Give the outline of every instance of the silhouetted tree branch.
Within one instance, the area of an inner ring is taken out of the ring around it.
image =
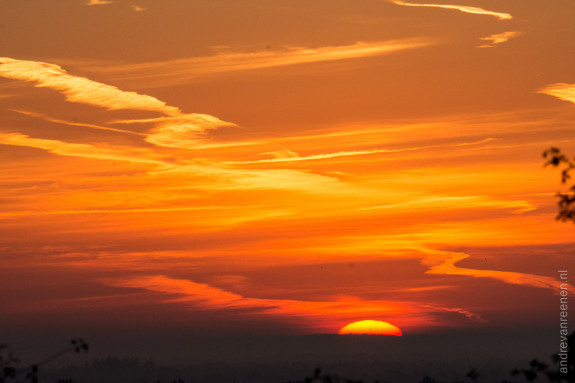
[[[550,166],[562,168],[561,177],[562,184],[567,184],[571,179],[571,171],[575,172],[575,158],[571,159],[562,153],[560,149],[552,147],[543,152],[543,157],[547,160],[543,166]],[[559,212],[556,218],[557,220],[566,221],[571,221],[575,224],[575,183],[572,184],[566,193],[557,193]]]
[[[15,357],[5,344],[0,344],[0,383],[15,383],[20,382],[20,377],[23,377],[27,381],[33,383],[38,383],[38,372],[40,367],[47,364],[65,354],[71,352],[78,353],[89,350],[88,344],[82,339],[73,339],[71,342],[71,346],[67,347],[39,362],[25,367],[20,367],[20,360]]]

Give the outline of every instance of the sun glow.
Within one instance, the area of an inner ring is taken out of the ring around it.
[[[341,328],[338,333],[341,335],[363,334],[368,335],[387,335],[402,336],[402,331],[397,327],[389,323],[381,321],[369,320],[364,320],[351,323]]]

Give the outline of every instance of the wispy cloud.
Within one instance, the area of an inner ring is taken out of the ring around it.
[[[407,202],[369,207],[364,210],[374,210],[391,209],[396,210],[407,209],[416,209],[420,210],[425,209],[460,209],[464,208],[469,209],[480,208],[484,209],[488,208],[497,209],[511,209],[518,213],[522,213],[535,210],[535,206],[527,201],[506,201],[498,200],[485,196],[429,196],[422,198],[415,198]]]
[[[180,113],[178,115],[148,119],[113,121],[117,124],[149,123],[155,127],[147,134],[146,141],[158,146],[170,147],[184,149],[195,149],[205,147],[204,135],[207,131],[223,127],[233,127],[237,125],[221,120],[216,117],[210,115],[193,113],[188,114]],[[217,146],[217,144],[209,145],[208,146]]]
[[[319,322],[321,326],[334,327],[351,320],[367,317],[395,321],[401,326],[417,325],[427,321],[429,326],[433,321],[433,315],[439,312],[448,311],[457,312],[470,319],[476,319],[477,315],[458,308],[447,308],[392,301],[372,301],[364,300],[353,297],[341,297],[332,301],[304,301],[298,300],[250,298],[208,285],[187,280],[170,278],[162,275],[157,275],[105,281],[110,286],[143,289],[159,293],[172,295],[163,301],[167,303],[172,302],[188,304],[192,309],[229,310],[250,309],[249,313],[242,315],[268,315],[295,316],[303,319],[313,317],[314,322]],[[173,295],[179,296],[174,299]]]
[[[105,73],[110,79],[127,80],[145,80],[142,85],[148,87],[157,87],[181,84],[208,75],[233,72],[286,66],[376,56],[400,51],[428,46],[437,43],[429,39],[407,39],[379,42],[359,42],[351,45],[319,47],[315,48],[291,47],[280,50],[268,50],[246,53],[221,53],[213,56],[189,58],[158,62],[124,65],[107,65],[103,67],[86,67],[89,71]]]
[[[328,159],[342,157],[358,156],[376,154],[396,153],[417,151],[425,149],[444,147],[472,146],[486,143],[497,140],[496,138],[488,138],[477,141],[460,143],[449,145],[443,145],[394,149],[377,149],[335,152],[336,153],[326,153],[303,156],[296,152],[287,149],[271,152],[261,153],[261,155],[269,155],[274,158],[256,160],[236,161],[228,161],[227,164],[247,164],[270,163],[295,162],[300,161],[308,161]],[[328,133],[326,137],[331,136]]]
[[[458,5],[436,4],[418,3],[414,3],[406,2],[399,0],[387,0],[393,3],[399,5],[413,7],[434,7],[446,9],[451,9],[460,11],[466,13],[482,15],[486,15],[495,17],[501,20],[509,20],[513,18],[512,14],[505,13],[486,10],[478,7],[474,7]]]
[[[98,5],[104,5],[113,3],[113,1],[103,0],[89,0],[87,4],[85,4],[89,6]]]
[[[145,122],[153,124],[151,131],[147,136],[146,141],[159,146],[191,149],[196,145],[198,140],[205,131],[223,126],[235,126],[213,116],[202,114],[186,114],[181,112],[179,108],[167,104],[151,96],[137,93],[120,90],[116,87],[69,74],[57,65],[41,62],[19,60],[8,58],[0,58],[0,76],[12,79],[36,83],[36,87],[46,87],[60,92],[66,96],[67,101],[97,106],[112,110],[130,109],[160,112],[165,116],[144,120],[122,121],[124,123],[140,123]],[[91,124],[78,124],[74,125],[86,126],[96,129],[116,131],[124,133],[133,133],[123,130],[98,126]],[[38,117],[51,120],[43,115],[26,112],[20,112]],[[62,120],[57,121],[70,124]]]
[[[121,147],[111,148],[99,147],[87,144],[70,143],[57,140],[34,138],[18,133],[0,133],[0,144],[5,145],[20,146],[32,148],[42,149],[52,153],[64,156],[69,156],[103,160],[127,161],[125,162],[152,164],[156,165],[171,166],[169,162],[164,161],[165,158],[147,149],[128,147]]]
[[[126,109],[155,111],[170,115],[177,115],[181,113],[178,108],[167,105],[163,102],[151,96],[121,90],[116,87],[93,81],[83,77],[70,75],[58,65],[41,62],[20,60],[3,57],[0,60],[0,76],[12,79],[35,83],[37,87],[43,87],[56,90],[65,95],[67,100],[71,102],[80,103],[102,107],[111,110],[121,110]]]
[[[479,278],[490,278],[502,281],[506,283],[542,288],[546,288],[558,292],[559,286],[557,279],[550,277],[525,273],[477,269],[465,268],[457,267],[455,264],[470,257],[469,255],[461,252],[434,251],[431,256],[422,261],[423,265],[431,266],[427,273],[429,274],[456,275],[469,276]],[[568,290],[575,293],[575,288],[570,285]]]
[[[287,151],[292,155],[285,155],[286,151],[272,152],[261,154],[270,154],[276,158],[247,161],[230,161],[225,163],[230,164],[246,164],[269,163],[283,162],[304,161],[329,159],[333,158],[353,156],[374,154],[387,153],[395,153],[400,152],[420,150],[422,148],[408,148],[404,149],[375,149],[371,150],[349,151],[333,153],[328,153],[304,156],[301,156],[297,153],[291,151]]]
[[[132,109],[160,112],[163,116],[153,118],[116,121],[112,123],[135,124],[148,124],[144,140],[157,146],[185,149],[193,149],[197,147],[219,147],[217,143],[203,141],[208,130],[224,126],[235,126],[212,116],[204,114],[184,113],[178,108],[167,104],[153,97],[133,92],[126,92],[112,86],[69,74],[57,65],[40,62],[19,60],[8,58],[0,58],[0,76],[23,81],[34,82],[39,87],[46,87],[60,92],[66,96],[67,101],[97,106],[111,110]],[[161,165],[162,176],[167,176],[166,170],[170,170],[179,176],[189,175],[205,177],[198,188],[249,189],[325,190],[332,188],[337,181],[333,178],[294,170],[249,170],[224,168],[213,163],[208,165],[193,165],[189,159],[176,163],[173,159],[147,148],[116,146],[107,147],[81,143],[71,143],[59,140],[32,137],[18,133],[0,133],[0,144],[42,149],[54,154],[102,160],[113,160],[154,165]],[[21,112],[21,113],[59,123],[71,124],[70,122],[45,116],[37,113]],[[90,124],[77,124],[95,129],[106,130],[132,134],[132,132]]]
[[[50,122],[72,126],[85,127],[98,130],[102,130],[111,131],[117,133],[145,136],[145,134],[126,130],[119,129],[98,125],[86,123],[82,123],[74,121],[69,121],[52,117],[39,113],[32,112],[28,111],[18,110],[11,110],[24,115],[41,119]]]
[[[482,41],[487,41],[488,43],[478,46],[481,48],[486,48],[493,47],[496,45],[501,44],[506,42],[510,39],[519,35],[520,33],[516,31],[509,31],[501,33],[490,35],[491,36],[481,38]]]
[[[541,93],[553,96],[561,100],[567,101],[575,103],[575,84],[560,83],[556,83],[539,90],[538,93]]]
[[[212,210],[223,209],[219,206],[195,206],[191,207],[176,207],[172,208],[168,207],[164,208],[144,208],[122,209],[104,209],[66,210],[44,211],[24,211],[4,212],[0,212],[0,218],[7,218],[27,216],[59,215],[73,215],[78,214],[82,215],[87,214],[110,214],[133,213],[146,213],[169,212],[191,211],[206,210]]]

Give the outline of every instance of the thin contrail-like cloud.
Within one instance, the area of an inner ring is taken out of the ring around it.
[[[28,116],[41,119],[50,122],[72,126],[86,127],[91,129],[111,131],[113,132],[133,135],[146,136],[146,134],[142,133],[119,129],[98,125],[86,123],[83,123],[54,118],[43,114],[27,111],[12,109],[13,112],[19,113]]]
[[[90,71],[104,74],[109,78],[120,81],[127,80],[142,81],[142,86],[149,87],[159,87],[177,85],[205,76],[218,74],[304,64],[377,56],[431,45],[437,42],[421,38],[378,42],[359,42],[351,45],[318,47],[319,48],[291,47],[279,50],[265,50],[247,53],[221,53],[213,56],[189,58],[157,62],[123,65],[110,65],[84,68]]]
[[[211,210],[218,210],[231,208],[226,206],[194,206],[190,207],[159,208],[144,208],[122,209],[96,209],[72,210],[38,211],[16,211],[0,213],[0,218],[6,218],[28,216],[61,215],[90,214],[107,214],[130,213],[170,212],[188,211]]]
[[[103,0],[89,0],[87,4],[85,4],[89,6],[98,5],[104,5],[113,3],[113,1]]]
[[[416,7],[432,7],[457,10],[461,12],[473,14],[493,16],[501,20],[509,20],[513,18],[512,14],[505,13],[486,10],[478,7],[463,6],[459,5],[437,4],[416,3],[412,3],[406,2],[399,0],[387,0],[392,3],[403,6]]]
[[[516,201],[506,201],[496,200],[486,196],[434,196],[410,200],[407,202],[395,203],[365,208],[362,210],[381,210],[390,209],[392,210],[405,208],[408,209],[423,209],[427,207],[441,208],[446,209],[455,207],[459,208],[463,206],[466,208],[497,208],[512,209],[516,212],[525,212],[532,211],[536,209],[531,203],[522,200]]]
[[[392,153],[419,150],[423,148],[416,147],[418,148],[394,149],[379,149],[355,151],[346,151],[305,156],[300,156],[293,152],[294,156],[284,156],[268,159],[245,161],[231,161],[225,163],[229,164],[248,164],[267,163],[286,162],[303,161],[318,160],[342,157],[364,155],[383,153]],[[264,153],[274,155],[275,151],[270,153]]]
[[[306,161],[329,159],[333,158],[354,156],[389,153],[395,153],[412,151],[416,151],[440,147],[468,146],[477,145],[497,140],[496,138],[488,138],[473,142],[467,142],[449,145],[443,145],[394,149],[379,149],[350,151],[344,151],[333,153],[325,153],[305,156],[301,156],[297,153],[286,149],[281,151],[261,153],[265,155],[270,155],[275,158],[271,158],[258,160],[236,161],[229,161],[225,164],[248,164],[271,163]]]

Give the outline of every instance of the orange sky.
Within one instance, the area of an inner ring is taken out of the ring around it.
[[[70,313],[93,313],[85,322],[104,325],[108,312],[128,324],[162,311],[155,326],[179,325],[192,331],[218,326],[257,333],[260,322],[272,325],[279,331],[335,333],[348,322],[365,319],[387,321],[410,333],[442,329],[556,325],[557,269],[570,269],[575,249],[573,224],[556,222],[555,192],[562,189],[557,171],[543,168],[542,151],[553,145],[575,154],[574,4],[567,1],[546,2],[537,0],[433,2],[316,0],[112,1],[69,0],[56,2],[0,0],[0,159],[0,265],[6,324],[41,313],[65,324]]]

